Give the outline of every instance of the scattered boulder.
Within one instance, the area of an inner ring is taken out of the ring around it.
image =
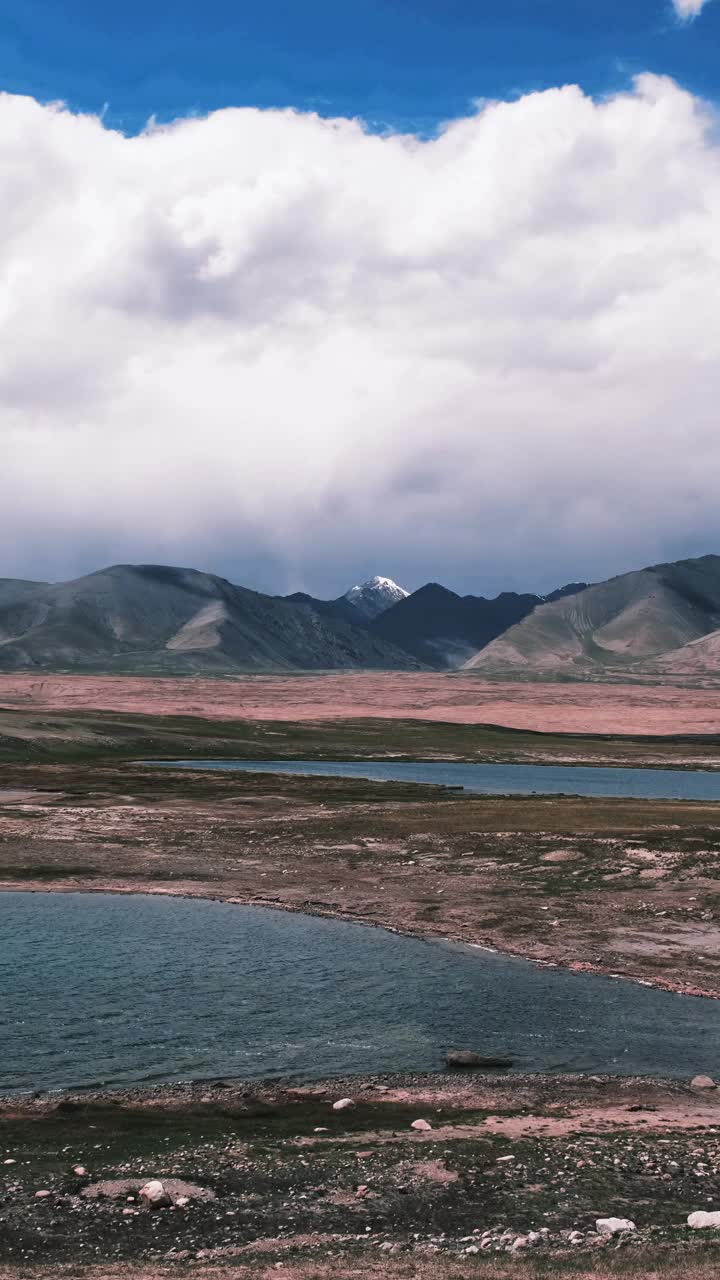
[[[713,1229],[720,1230],[720,1211],[714,1211],[708,1212],[704,1211],[696,1211],[689,1215],[687,1221],[687,1225],[694,1229]]]
[[[604,1236],[613,1236],[628,1231],[636,1231],[636,1225],[632,1220],[620,1218],[610,1217],[608,1218],[600,1218],[596,1220],[596,1229],[599,1235]]]
[[[77,1165],[73,1167],[73,1172],[76,1176],[81,1177],[87,1177],[87,1171],[85,1167],[81,1165]]]
[[[154,1179],[148,1182],[140,1188],[139,1195],[146,1205],[152,1209],[157,1209],[170,1207],[173,1202],[162,1181]]]
[[[431,1131],[432,1126],[426,1119],[417,1119],[411,1123],[411,1129],[423,1132]]]
[[[353,1108],[355,1104],[354,1100],[349,1098],[343,1098],[333,1103],[333,1110],[338,1112]]]
[[[696,1075],[691,1082],[691,1087],[700,1090],[708,1090],[717,1088],[716,1082],[710,1077],[706,1075]]]
[[[506,1069],[513,1066],[513,1058],[498,1056],[483,1056],[473,1051],[465,1050],[450,1050],[446,1056],[446,1064],[449,1069]]]
[[[42,1189],[35,1192],[35,1199],[44,1199],[50,1197],[51,1193],[49,1190]]]

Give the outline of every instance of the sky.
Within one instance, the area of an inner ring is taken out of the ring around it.
[[[149,2],[102,8],[86,0],[0,2],[0,575],[58,579],[124,560],[192,564],[263,590],[334,594],[376,572],[413,588],[433,578],[461,591],[546,590],[571,579],[594,580],[651,562],[720,550],[716,481],[719,473],[720,299],[720,0],[357,0]]]

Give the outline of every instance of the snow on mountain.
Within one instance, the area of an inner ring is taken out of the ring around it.
[[[380,576],[376,576],[361,584],[354,586],[342,597],[369,619],[374,619],[384,612],[393,605],[406,598],[410,594],[391,579]]]

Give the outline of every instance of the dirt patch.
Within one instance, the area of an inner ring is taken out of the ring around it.
[[[125,1199],[129,1196],[136,1195],[149,1179],[125,1178],[123,1179],[107,1179],[92,1183],[82,1188],[80,1195],[87,1199],[107,1198],[112,1199]],[[215,1194],[211,1189],[203,1187],[175,1178],[162,1179],[162,1183],[173,1202],[180,1197],[186,1197],[190,1200],[215,1200]]]
[[[459,1175],[456,1170],[449,1169],[442,1159],[415,1161],[407,1167],[414,1178],[434,1182],[444,1186],[459,1181]]]
[[[630,931],[615,931],[615,940],[625,953],[632,955],[657,956],[670,953],[683,954],[693,951],[697,954],[709,957],[720,957],[720,925],[684,924],[675,922],[651,933],[641,929]]]

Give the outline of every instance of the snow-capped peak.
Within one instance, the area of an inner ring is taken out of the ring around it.
[[[361,584],[354,586],[345,594],[344,598],[362,613],[366,618],[373,619],[401,600],[407,597],[409,593],[392,580],[381,576],[376,576]]]

